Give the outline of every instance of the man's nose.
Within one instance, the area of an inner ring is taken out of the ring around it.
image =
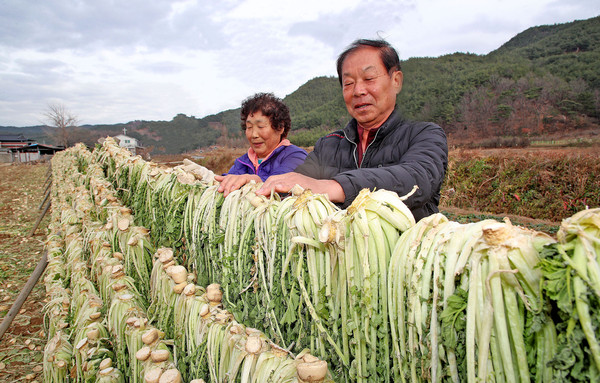
[[[355,96],[360,96],[365,94],[366,92],[366,85],[364,81],[360,80],[357,80],[354,87],[354,92],[353,92]]]

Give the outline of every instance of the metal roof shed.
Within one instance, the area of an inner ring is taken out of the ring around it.
[[[29,145],[18,148],[13,148],[9,150],[12,154],[12,162],[27,162],[41,160],[52,156],[55,152],[60,151],[64,149],[63,147],[59,147],[48,145],[34,143],[36,144]]]

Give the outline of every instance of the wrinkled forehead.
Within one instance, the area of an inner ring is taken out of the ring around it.
[[[342,75],[347,75],[354,72],[385,72],[385,67],[382,60],[380,52],[378,49],[371,47],[361,47],[349,53],[345,58],[342,64]]]

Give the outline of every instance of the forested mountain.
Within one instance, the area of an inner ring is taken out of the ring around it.
[[[436,122],[443,127],[452,143],[456,145],[495,140],[510,144],[516,138],[543,138],[558,132],[575,132],[599,128],[600,110],[600,16],[589,19],[562,24],[533,27],[518,34],[500,47],[486,55],[456,53],[433,58],[411,58],[402,62],[404,85],[398,97],[398,105],[405,115],[410,118]],[[78,131],[78,137],[87,135],[89,141],[106,134],[114,134],[126,126],[130,135],[139,139],[147,146],[152,146],[157,153],[178,153],[216,144],[229,145],[246,145],[241,132],[238,108],[201,118],[179,114],[170,121],[136,121],[125,124],[88,126]],[[292,114],[292,131],[289,139],[298,145],[309,146],[325,133],[342,127],[348,120],[338,80],[333,77],[319,77],[310,80],[284,99]]]
[[[436,58],[411,58],[404,63],[405,85],[397,100],[408,116],[419,119],[435,121],[441,125],[452,138],[459,141],[478,139],[483,137],[518,136],[541,137],[558,131],[597,127],[600,110],[600,16],[591,19],[564,24],[530,28],[514,37],[501,47],[485,56],[457,53]]]

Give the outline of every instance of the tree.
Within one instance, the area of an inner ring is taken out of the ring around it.
[[[50,126],[54,128],[50,134],[57,145],[63,146],[65,148],[69,147],[73,143],[71,138],[73,129],[77,128],[78,118],[69,111],[63,104],[58,103],[48,104],[48,110],[43,114]]]

